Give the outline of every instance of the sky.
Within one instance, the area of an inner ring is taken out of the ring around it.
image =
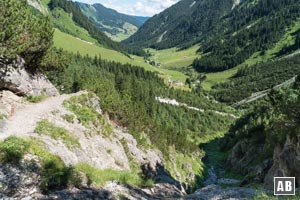
[[[81,2],[90,4],[99,3],[103,4],[106,7],[114,9],[121,13],[138,16],[152,16],[159,13],[165,9],[169,7],[179,1],[180,0],[74,0]]]

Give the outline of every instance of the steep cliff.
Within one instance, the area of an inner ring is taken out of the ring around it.
[[[242,184],[263,183],[266,188],[273,189],[273,177],[296,177],[297,186],[300,182],[299,172],[300,156],[300,146],[299,139],[300,135],[299,110],[299,78],[297,78],[293,86],[287,88],[272,90],[271,92],[260,105],[255,107],[251,113],[242,118],[231,128],[230,132],[223,142],[224,149],[233,146],[228,157],[227,163],[229,167],[245,175],[245,178]]]

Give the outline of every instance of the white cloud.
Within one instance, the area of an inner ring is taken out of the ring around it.
[[[122,13],[129,14],[129,15],[146,16],[152,16],[155,14],[159,13],[165,9],[169,7],[179,1],[180,0],[76,0],[78,1],[91,4],[96,3],[100,3],[107,7],[114,9]]]

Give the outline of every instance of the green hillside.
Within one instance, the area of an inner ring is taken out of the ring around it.
[[[117,51],[116,51],[102,47],[94,43],[86,41],[68,34],[64,33],[57,29],[56,29],[54,33],[54,45],[59,48],[75,53],[79,53],[84,56],[84,55],[95,56],[101,56],[101,58],[106,60],[118,62],[125,64],[129,63],[133,65],[142,67],[146,70],[159,73],[161,77],[163,77],[166,81],[171,80],[179,80],[184,83],[187,77],[187,76],[180,72],[174,70],[162,69],[158,68],[146,63],[142,57],[132,55],[129,57]]]
[[[257,52],[255,53],[243,63],[240,65],[232,69],[226,70],[222,72],[210,73],[205,73],[206,77],[207,77],[203,83],[202,84],[202,85],[205,90],[211,90],[214,85],[225,82],[230,81],[230,79],[241,67],[246,66],[251,66],[260,63],[280,58],[280,52],[287,47],[296,46],[298,45],[300,48],[300,43],[296,41],[297,34],[296,33],[300,31],[300,22],[295,22],[290,28],[286,30],[286,32],[278,42],[273,47],[269,49],[263,54],[261,52]]]
[[[298,0],[254,1],[250,0],[238,1],[226,0],[222,1],[216,0],[205,0],[201,1],[183,0],[150,19],[132,36],[123,42],[127,45],[149,47],[157,49],[167,49],[175,47],[186,48],[198,43],[200,47],[198,51],[201,55],[193,63],[193,68],[200,72],[218,72],[227,70],[243,64],[254,64],[257,62],[270,60],[299,49],[299,45],[293,46],[292,42],[293,38],[297,37],[298,22],[300,17],[300,5]],[[211,86],[207,85],[204,87],[208,88]],[[215,80],[209,80],[211,83]]]

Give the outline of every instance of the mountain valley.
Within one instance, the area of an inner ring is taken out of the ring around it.
[[[156,199],[275,199],[282,199],[273,195],[273,177],[295,177],[297,190],[295,195],[286,199],[299,199],[300,172],[298,168],[299,164],[300,130],[299,114],[300,108],[300,0],[182,0],[152,17],[145,17],[125,15],[99,4],[88,4],[64,0],[9,0],[0,3],[0,199]]]

